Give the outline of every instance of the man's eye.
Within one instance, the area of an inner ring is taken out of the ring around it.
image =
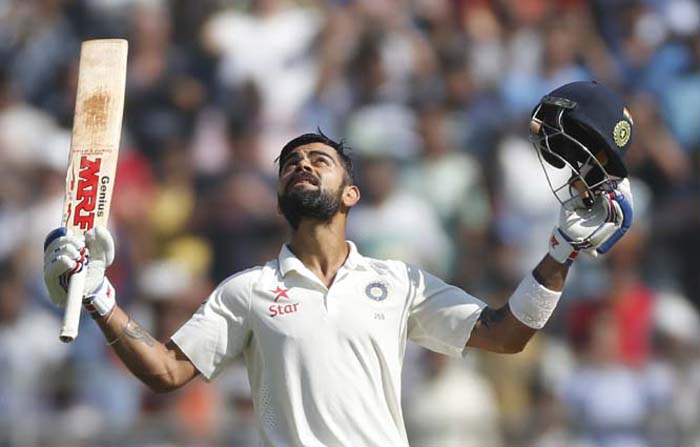
[[[314,161],[318,164],[328,165],[330,164],[328,160],[324,157],[319,157]]]

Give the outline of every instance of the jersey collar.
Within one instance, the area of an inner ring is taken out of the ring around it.
[[[307,272],[309,272],[308,268],[304,265],[300,259],[295,256],[289,248],[287,243],[283,245],[278,256],[279,268],[282,276],[286,276],[288,272],[295,271],[303,275]],[[341,269],[351,269],[349,270],[366,269],[370,267],[365,257],[359,253],[355,244],[351,241],[346,241],[349,247],[349,253],[347,258]]]

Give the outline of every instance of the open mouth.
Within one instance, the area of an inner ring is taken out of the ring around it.
[[[310,175],[303,175],[296,177],[291,180],[288,185],[288,189],[298,185],[306,183],[311,185],[316,186],[318,185],[318,181],[312,176]]]

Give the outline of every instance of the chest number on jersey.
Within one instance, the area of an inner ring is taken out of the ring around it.
[[[375,312],[374,315],[374,320],[385,320],[385,316],[384,313],[379,312]]]

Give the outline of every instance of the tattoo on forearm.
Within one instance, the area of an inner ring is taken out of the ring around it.
[[[142,341],[150,347],[155,347],[156,341],[144,328],[134,321],[130,321],[126,326],[124,334],[128,337],[134,340]]]
[[[486,329],[496,325],[504,319],[507,315],[508,310],[506,306],[504,306],[498,309],[494,309],[489,307],[484,308],[480,315],[478,319]]]

